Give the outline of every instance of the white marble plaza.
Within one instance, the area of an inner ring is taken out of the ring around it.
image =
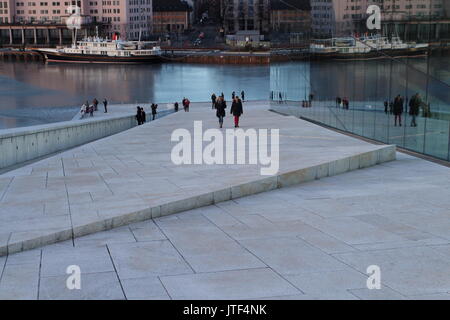
[[[366,299],[450,299],[450,170],[446,167],[400,153],[396,154],[397,160],[371,166],[366,152],[374,151],[380,161],[380,148],[291,117],[285,117],[265,111],[263,103],[249,107],[241,126],[281,127],[280,151],[283,159],[278,188],[255,194],[259,189],[250,188],[248,195],[165,216],[156,216],[141,222],[122,220],[123,225],[106,231],[88,230],[90,234],[70,236],[68,240],[42,246],[17,253],[8,253],[0,258],[0,299]],[[202,119],[212,128],[217,121],[208,106],[197,105],[188,113],[181,112],[112,137],[104,139],[0,176],[2,182],[1,227],[12,246],[11,235],[18,233],[40,236],[40,228],[53,227],[56,232],[67,214],[73,223],[94,215],[97,221],[113,215],[118,216],[153,205],[155,196],[168,198],[216,188],[218,184],[235,185],[261,180],[256,167],[236,170],[228,166],[203,167],[175,166],[165,159],[171,143],[165,141],[174,127],[189,127],[193,120]],[[300,178],[280,178],[283,173],[304,167],[315,169],[317,179],[302,182]],[[66,268],[71,265],[79,266],[81,273],[81,290],[68,290]],[[368,290],[366,268],[375,264],[381,269],[381,289]],[[349,156],[347,172],[340,174],[343,160]],[[327,163],[327,177],[322,175],[323,163]],[[358,168],[352,165],[358,159]],[[232,120],[228,116],[227,128]]]
[[[31,249],[148,219],[155,218],[257,193],[300,183],[382,163],[395,159],[394,146],[374,145],[327,130],[293,117],[287,117],[268,111],[266,102],[245,103],[245,113],[242,119],[241,128],[280,128],[280,169],[278,174],[273,176],[260,176],[260,165],[175,165],[171,160],[170,154],[176,143],[169,140],[174,129],[184,128],[192,132],[195,120],[202,120],[204,129],[218,127],[217,119],[209,104],[194,104],[189,112],[179,112],[112,136],[72,149],[49,158],[0,175],[0,256]],[[116,107],[110,106],[109,110],[113,116],[135,113],[135,105]],[[232,117],[227,115],[224,129],[233,127]],[[101,120],[111,114],[95,116]],[[151,115],[147,108],[147,119]]]

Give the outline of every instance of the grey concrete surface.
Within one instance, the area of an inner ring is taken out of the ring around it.
[[[218,127],[217,119],[209,104],[192,104],[190,112],[180,112],[109,137],[81,146],[46,159],[0,175],[0,256],[31,249],[69,239],[81,246],[108,241],[109,236],[95,235],[78,243],[78,237],[146,220],[282,187],[288,186],[371,166],[395,159],[395,147],[374,145],[330,131],[293,117],[286,117],[267,111],[267,102],[245,103],[245,112],[241,122],[242,129],[253,128],[280,129],[280,170],[275,176],[260,176],[261,165],[187,165],[175,165],[171,160],[171,151],[176,142],[170,142],[173,130],[183,128],[192,133],[194,121],[201,120],[205,129]],[[227,265],[208,257],[197,257],[198,251],[180,248],[193,269],[198,271],[229,267],[260,267],[260,263],[231,243],[225,244],[220,236],[214,243],[224,243],[223,250],[227,257]],[[155,229],[135,228],[132,235],[118,231],[114,237],[124,242],[157,238],[161,236]],[[355,243],[370,241],[374,236],[366,234],[374,229],[368,225],[363,232],[354,232],[341,240],[353,239]],[[331,235],[341,231],[347,222],[343,221],[327,229]],[[112,116],[129,111],[129,107],[123,106],[123,110],[111,108]],[[206,237],[216,230],[205,228],[197,231]],[[227,115],[224,129],[233,127],[232,117]],[[174,225],[173,234],[183,239]],[[243,230],[238,229],[229,232],[235,235]],[[393,235],[387,240],[401,240]],[[269,232],[279,233],[267,225]],[[224,222],[228,217],[216,217]]]

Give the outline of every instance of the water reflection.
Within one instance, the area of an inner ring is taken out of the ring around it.
[[[246,90],[246,99],[253,100],[262,100],[267,99],[270,84],[269,80],[270,72],[269,66],[199,65],[177,64],[133,65],[96,65],[46,64],[32,63],[8,62],[0,64],[0,117],[8,117],[9,120],[0,120],[0,128],[37,124],[36,121],[47,122],[41,116],[43,108],[77,107],[87,100],[107,98],[112,103],[155,102],[159,103],[180,101],[184,96],[189,97],[191,101],[209,101],[212,92],[219,94],[223,91],[228,98],[232,91]],[[34,114],[35,121],[28,120],[30,113]],[[16,123],[11,119],[15,117],[21,118]],[[65,112],[59,111],[58,119]]]

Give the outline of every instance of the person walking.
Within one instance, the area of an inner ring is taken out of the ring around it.
[[[282,93],[280,91],[279,93],[279,103],[281,104],[283,101]]]
[[[419,93],[417,93],[410,99],[409,106],[409,113],[411,116],[412,117],[411,122],[411,127],[417,127],[416,118],[419,114],[420,108],[421,103],[422,103]]]
[[[94,113],[94,105],[90,105],[89,109],[90,117],[93,117]]]
[[[98,105],[99,103],[97,99],[95,97],[93,100],[94,111],[98,111]]]
[[[152,120],[155,120],[156,114],[157,116],[157,111],[158,105],[156,104],[152,104],[151,106],[152,116]]]
[[[174,105],[174,111],[177,112],[179,111],[179,106],[178,102],[175,102]]]
[[[341,106],[342,100],[340,97],[337,97],[336,100],[336,106],[335,104],[336,108],[339,108]]]
[[[107,113],[107,108],[108,102],[106,98],[105,97],[103,101],[104,109],[104,113]]]
[[[216,102],[217,98],[214,92],[211,97],[212,105],[212,109],[214,109],[216,105]]]
[[[140,125],[142,124],[142,114],[140,106],[137,106],[136,116],[135,117],[139,126]]]
[[[245,94],[244,90],[241,91],[241,95],[242,101],[246,102],[245,101]]]
[[[234,100],[236,96],[235,91],[233,91],[232,94],[232,100]]]
[[[226,101],[221,97],[219,97],[215,104],[216,114],[217,118],[218,116],[220,128],[224,127],[223,126],[224,117],[226,116]]]
[[[399,124],[400,128],[402,125],[401,117],[403,112],[403,99],[399,94],[394,100],[393,111],[395,119],[395,126],[397,126],[397,119]]]
[[[239,128],[239,121],[240,117],[243,113],[243,107],[242,102],[237,96],[233,101],[231,109],[231,113],[234,117],[235,128]]]
[[[185,112],[189,112],[190,102],[191,101],[187,98],[185,98],[185,104],[184,108]]]
[[[388,108],[389,104],[388,101],[385,101],[384,104],[384,110],[385,114],[388,114]]]

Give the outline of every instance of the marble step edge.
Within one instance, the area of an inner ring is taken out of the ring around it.
[[[268,191],[291,186],[360,169],[366,168],[382,163],[396,160],[396,145],[379,145],[372,150],[313,166],[283,173],[273,176],[267,177],[218,190],[174,201],[137,211],[86,223],[69,228],[40,231],[31,231],[11,234],[8,240],[0,244],[0,256],[16,253],[75,238],[146,220],[186,211],[222,202]]]

